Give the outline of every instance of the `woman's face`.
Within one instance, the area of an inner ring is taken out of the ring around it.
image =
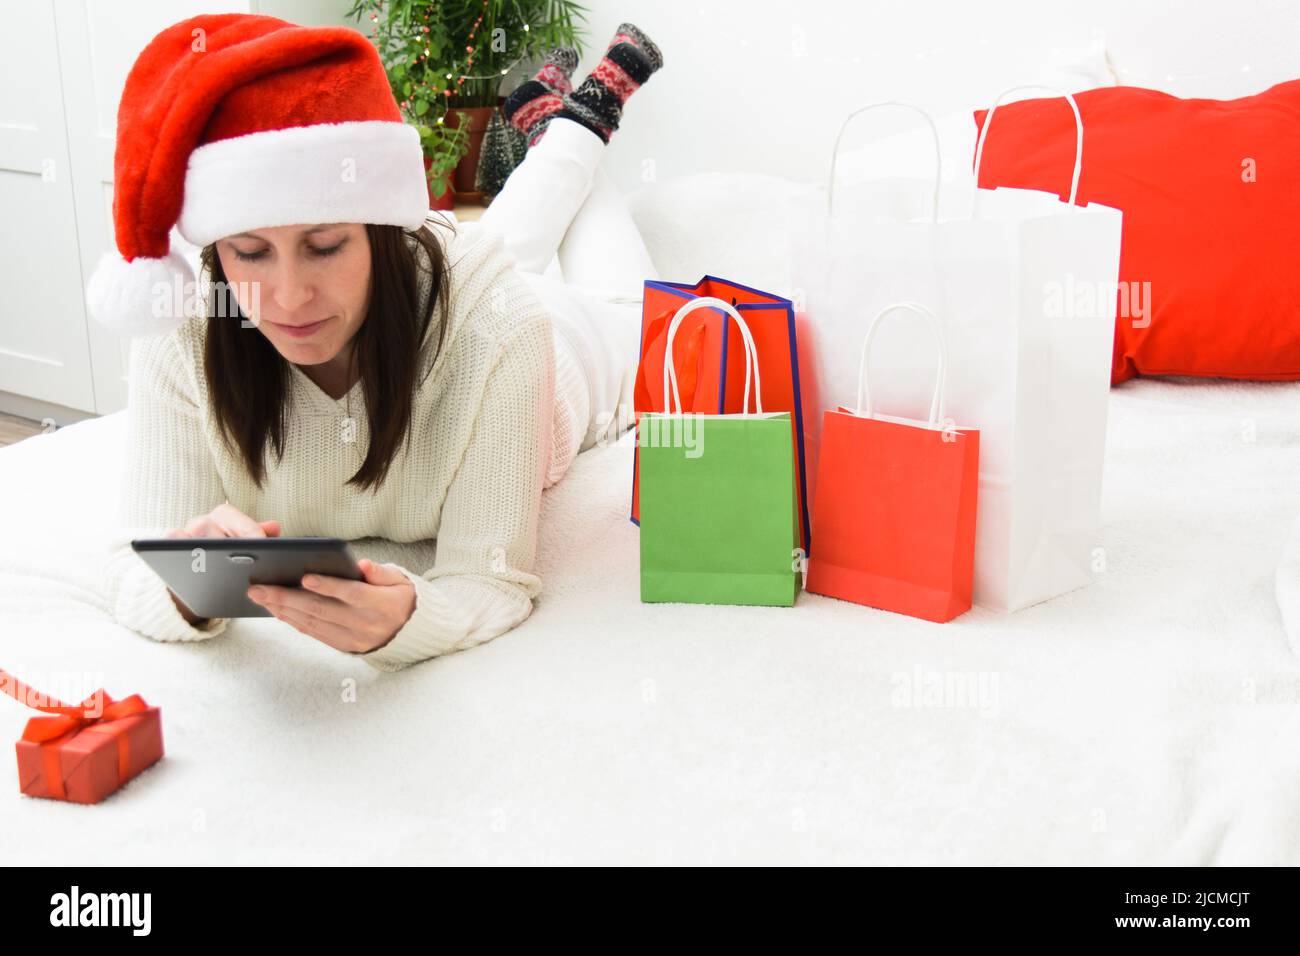
[[[242,311],[287,361],[302,365],[315,365],[333,360],[355,336],[366,316],[370,296],[371,258],[369,238],[363,223],[285,226],[258,229],[225,237],[216,243],[222,268]]]

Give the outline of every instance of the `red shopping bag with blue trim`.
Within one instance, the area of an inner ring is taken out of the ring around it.
[[[694,298],[714,297],[730,303],[743,317],[756,345],[763,387],[763,404],[767,411],[791,413],[799,520],[799,544],[806,556],[811,550],[812,529],[806,491],[802,407],[800,397],[799,363],[794,304],[788,299],[720,278],[707,275],[694,284],[647,280],[644,285],[640,356],[634,391],[634,421],[639,423],[642,412],[667,412],[663,387],[667,333],[672,320],[684,303]],[[744,412],[745,351],[736,340],[735,326],[720,308],[708,307],[695,310],[684,318],[673,341],[673,358],[683,411],[714,415]],[[639,525],[640,447],[634,450],[630,519]]]
[[[979,465],[979,430],[958,426],[944,417],[946,346],[942,325],[930,310],[914,302],[899,302],[882,308],[869,326],[860,359],[857,408],[839,407],[824,413],[813,522],[818,549],[808,560],[806,587],[808,591],[937,622],[945,622],[971,608]],[[927,422],[881,415],[873,409],[867,375],[870,346],[883,319],[894,311],[908,311],[926,318],[934,332],[939,354],[936,382]]]

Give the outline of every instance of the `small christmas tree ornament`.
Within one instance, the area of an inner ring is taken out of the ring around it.
[[[500,192],[510,174],[523,160],[527,151],[527,141],[525,135],[504,119],[500,109],[493,111],[485,133],[476,178],[476,188],[489,199]]]

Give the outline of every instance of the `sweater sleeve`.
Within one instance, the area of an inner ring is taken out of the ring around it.
[[[105,567],[103,588],[108,608],[119,623],[157,641],[186,641],[206,639],[225,631],[227,618],[210,619],[200,628],[187,622],[173,602],[166,584],[130,547],[131,538],[158,537],[219,505],[225,498],[222,483],[203,437],[193,365],[182,360],[179,331],[167,335],[136,339],[130,345],[127,453],[118,504],[117,526]]]
[[[439,526],[434,567],[419,575],[398,566],[416,588],[416,605],[411,617],[386,645],[357,656],[381,671],[394,671],[432,657],[480,644],[513,628],[529,616],[534,598],[541,592],[541,578],[532,571],[536,555],[539,513],[553,425],[555,367],[552,323],[547,313],[533,312],[500,343],[483,395],[469,443],[445,498]]]

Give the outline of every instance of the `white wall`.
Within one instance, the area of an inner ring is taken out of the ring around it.
[[[1276,82],[1300,77],[1300,5],[1286,0],[1127,0],[1058,3],[1024,0],[966,3],[933,0],[857,2],[749,0],[588,0],[590,37],[577,74],[580,79],[598,60],[617,24],[626,19],[643,28],[663,49],[666,66],[630,101],[606,162],[621,190],[635,189],[650,171],[660,179],[695,171],[741,169],[801,179],[822,179],[838,122],[854,106],[885,99],[906,99],[940,114],[986,102],[1003,89],[1024,81],[1044,61],[1086,45],[1094,31],[1102,31],[1120,83],[1161,89],[1180,96],[1229,98],[1259,91]],[[871,130],[851,133],[865,141]]]

